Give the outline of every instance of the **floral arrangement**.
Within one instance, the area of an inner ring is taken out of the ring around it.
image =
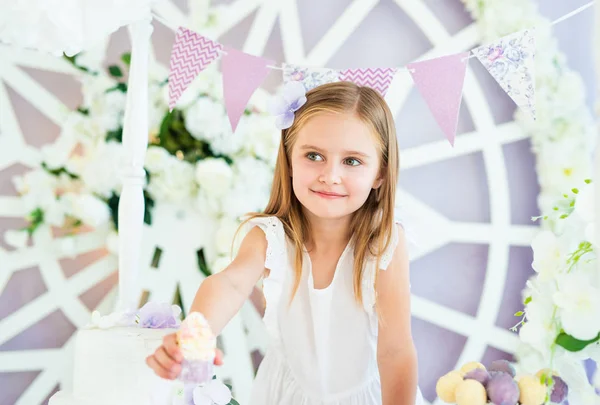
[[[540,405],[549,399],[554,403],[561,403],[567,400],[569,389],[567,385],[560,377],[553,375],[547,370],[539,370],[535,376],[529,375],[521,375],[517,377],[515,368],[506,360],[498,360],[491,363],[488,369],[482,364],[477,362],[472,362],[465,364],[458,370],[452,371],[440,378],[436,385],[436,391],[439,397],[445,402],[460,405],[483,405],[487,403],[507,405]]]
[[[219,221],[214,252],[210,252],[210,264],[206,263],[203,251],[199,261],[200,270],[206,275],[224,268],[230,261],[231,241],[243,214],[262,209],[268,200],[272,175],[280,135],[273,125],[273,117],[251,105],[245,112],[235,133],[231,129],[224,107],[220,73],[211,66],[186,90],[173,112],[168,111],[167,70],[155,65],[151,68],[149,91],[150,102],[148,146],[144,167],[146,172],[144,223],[151,225],[155,204],[169,204],[196,211]],[[28,214],[26,232],[8,231],[4,240],[17,248],[25,246],[29,236],[41,226],[57,227],[71,235],[83,227],[108,226],[107,248],[117,255],[118,209],[121,186],[119,173],[123,149],[122,143],[123,121],[127,88],[122,67],[129,66],[130,55],[122,55],[122,66],[112,65],[104,72],[95,64],[99,59],[92,55],[82,54],[68,59],[82,70],[83,104],[75,111],[71,112],[57,141],[43,148],[40,166],[13,180]],[[63,247],[67,252],[75,250],[68,238],[62,238]]]
[[[598,249],[598,242],[593,235],[593,188],[589,179],[592,167],[591,154],[597,133],[593,118],[585,103],[585,88],[580,76],[568,68],[565,56],[559,51],[556,40],[552,35],[550,22],[540,15],[534,2],[515,0],[462,0],[478,25],[483,41],[490,41],[520,30],[536,27],[536,45],[545,52],[536,53],[536,99],[537,121],[532,121],[518,109],[515,114],[515,120],[531,138],[540,188],[538,205],[543,215],[533,220],[541,220],[542,229],[532,242],[534,256],[533,267],[536,273],[528,282],[523,294],[524,310],[514,314],[523,319],[512,329],[519,332],[521,343],[516,352],[518,370],[531,373],[543,368],[549,368],[558,374],[571,388],[571,403],[596,404],[600,402],[597,392],[600,387],[600,373],[596,372],[591,386],[582,361],[590,359],[600,365],[600,283],[594,249]]]

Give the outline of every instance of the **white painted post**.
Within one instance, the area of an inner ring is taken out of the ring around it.
[[[148,18],[131,24],[131,42],[132,46],[130,72],[124,121],[123,144],[125,152],[122,176],[123,186],[118,209],[119,235],[119,293],[118,310],[136,309],[139,289],[138,277],[140,265],[140,256],[142,239],[144,208],[143,187],[145,179],[144,162],[148,139],[148,72],[150,37],[153,30],[150,15]]]

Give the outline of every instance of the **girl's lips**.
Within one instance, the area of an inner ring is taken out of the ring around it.
[[[346,197],[346,195],[324,191],[322,191],[310,190],[312,191],[316,194],[323,198],[332,199],[334,199]]]

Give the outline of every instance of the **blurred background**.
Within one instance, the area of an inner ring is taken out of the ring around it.
[[[186,308],[203,275],[226,265],[226,247],[235,223],[230,218],[247,209],[259,209],[268,195],[268,179],[278,135],[268,128],[269,122],[259,111],[266,96],[282,85],[281,71],[273,70],[254,99],[239,135],[224,143],[215,140],[224,133],[224,112],[217,102],[196,102],[206,94],[220,98],[221,79],[216,69],[201,73],[179,104],[181,126],[166,120],[165,80],[175,34],[170,27],[181,23],[234,48],[282,62],[334,68],[400,67],[419,59],[469,50],[487,41],[522,28],[533,15],[553,20],[588,2],[551,0],[526,1],[518,7],[496,1],[424,0],[330,1],[224,1],[162,0],[154,9],[163,22],[154,21],[152,37],[150,143],[187,163],[195,149],[215,141],[215,150],[234,159],[233,195],[226,197],[196,196],[182,178],[200,182],[207,172],[193,167],[173,166],[171,174],[160,176],[172,162],[156,150],[147,166],[151,174],[148,192],[154,206],[151,223],[146,223],[143,253],[148,267],[143,269],[140,299],[178,300]],[[550,186],[549,196],[556,197],[556,189],[572,186],[564,177],[549,182],[553,164],[538,162],[531,137],[552,127],[537,128],[518,116],[513,102],[476,59],[470,59],[455,145],[452,149],[405,71],[400,71],[386,96],[395,115],[401,153],[399,208],[413,240],[411,274],[413,301],[413,332],[418,351],[420,385],[427,400],[435,402],[435,380],[467,359],[489,362],[501,358],[511,359],[518,346],[518,336],[508,330],[520,320],[513,314],[522,309],[522,289],[533,272],[530,242],[538,225],[530,220],[549,202],[540,197],[541,183]],[[70,162],[74,171],[94,185],[96,194],[110,208],[91,208],[79,200],[76,205],[95,226],[71,227],[70,231],[41,224],[32,238],[21,244],[13,231],[31,226],[30,208],[17,197],[38,187],[49,187],[44,179],[23,178],[43,159],[59,158],[60,150],[50,148],[65,132],[74,131],[93,139],[95,131],[110,133],[118,140],[124,96],[118,89],[107,94],[106,89],[126,82],[130,37],[123,27],[97,48],[69,61],[0,45],[0,352],[0,404],[43,404],[56,391],[71,384],[72,334],[86,323],[91,310],[110,311],[117,282],[113,193],[119,182],[107,159],[120,152],[104,146],[85,156],[86,162]],[[539,43],[538,54],[561,52],[565,56],[557,59],[565,68],[564,108],[585,107],[588,115],[595,105],[594,12],[590,9],[550,28],[556,43]],[[248,378],[259,362],[265,338],[256,314],[261,312],[259,300],[246,308],[224,344],[228,358],[224,373],[232,380]],[[257,197],[240,204],[246,192],[239,187],[248,171],[262,173],[251,180]],[[167,131],[174,138],[178,130],[191,134],[190,144],[165,144]],[[539,121],[562,106],[538,104]],[[583,163],[569,170],[584,174],[590,168]],[[88,111],[89,120],[72,114],[78,109]],[[255,146],[258,133],[265,150]],[[541,97],[556,94],[545,90]]]

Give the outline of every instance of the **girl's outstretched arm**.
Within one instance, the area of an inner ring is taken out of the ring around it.
[[[387,269],[379,271],[376,288],[377,294],[377,310],[380,318],[378,331],[377,354],[378,366],[381,380],[383,405],[399,404],[406,405],[415,404],[417,389],[417,356],[411,333],[410,291],[409,264],[403,228],[399,227],[399,241],[394,253],[392,260]]]
[[[192,304],[190,312],[198,311],[204,315],[214,333],[218,335],[229,321],[240,309],[251,293],[256,284],[265,271],[264,265],[267,245],[265,234],[259,227],[253,227],[245,237],[241,244],[237,255],[231,264],[221,272],[212,275],[205,279],[198,290]]]

